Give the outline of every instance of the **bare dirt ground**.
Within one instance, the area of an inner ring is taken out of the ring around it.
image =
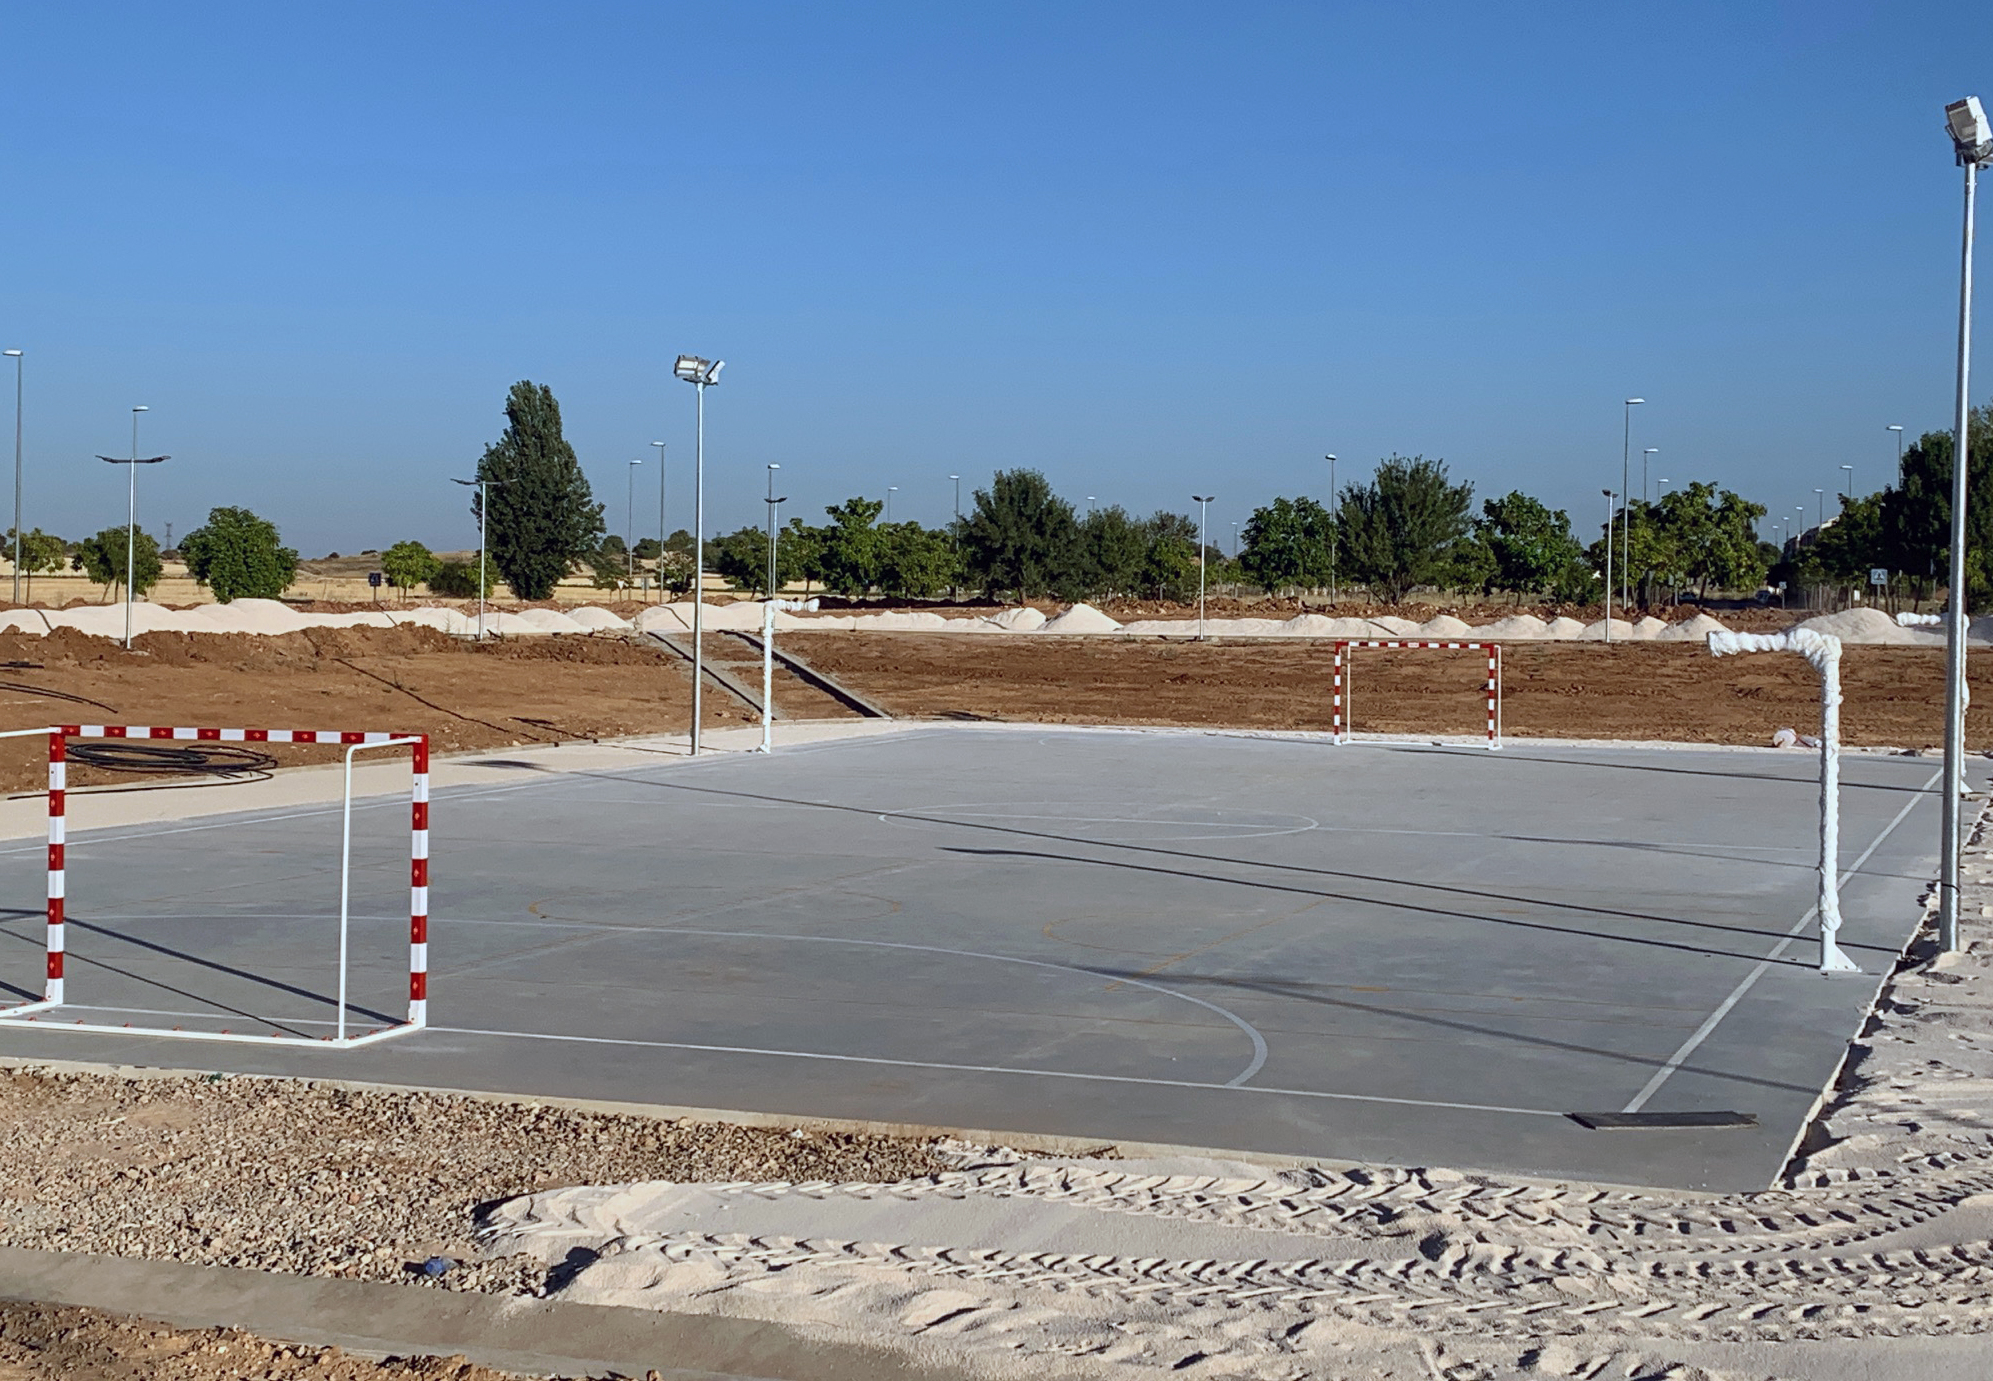
[[[1322,643],[1126,641],[1042,636],[993,640],[942,634],[859,635],[833,632],[788,634],[784,646],[899,715],[968,719],[1329,730],[1333,649]],[[1508,736],[1647,739],[1765,745],[1779,726],[1809,731],[1819,722],[1818,680],[1798,657],[1763,655],[1714,660],[1700,644],[1537,644],[1504,647],[1504,730]],[[1485,657],[1478,652],[1356,650],[1350,691],[1356,729],[1387,733],[1479,734],[1485,726]],[[1851,647],[1844,652],[1842,731],[1848,744],[1924,748],[1941,742],[1943,661],[1939,649]],[[1968,673],[1982,688],[1968,714],[1968,738],[1974,748],[1993,748],[1993,651],[1974,651]]]
[[[0,1305],[0,1381],[231,1381],[251,1377],[263,1381],[512,1381],[512,1376],[453,1357],[374,1361],[350,1356],[338,1348],[315,1348],[276,1343],[233,1329],[183,1330],[134,1318],[79,1308],[10,1303]]]
[[[476,644],[424,628],[319,630],[271,637],[158,633],[142,634],[128,653],[115,641],[62,630],[39,637],[0,632],[0,729],[30,728],[57,722],[376,730],[428,733],[437,752],[685,731],[690,713],[691,667],[675,653],[653,642],[619,637],[531,638]],[[46,750],[32,739],[0,740],[0,790],[31,790],[45,782]],[[775,700],[781,713],[801,718],[848,717],[849,710],[783,672],[777,675]],[[709,685],[703,722],[711,729],[755,722],[746,706]],[[706,651],[716,663],[749,655],[740,640],[712,633]],[[269,746],[280,763],[330,761],[329,750]],[[106,775],[79,766],[71,778],[80,787],[108,781]],[[751,687],[759,694],[758,666]]]

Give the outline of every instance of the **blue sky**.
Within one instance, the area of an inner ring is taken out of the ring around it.
[[[1789,513],[1854,465],[1865,490],[1894,468],[1887,423],[1942,429],[1951,412],[1960,180],[1941,123],[1946,100],[1993,89],[1993,6],[1925,4],[1401,5],[1067,4],[13,5],[0,26],[0,344],[27,349],[28,521],[75,538],[124,518],[123,471],[90,458],[128,448],[130,405],[149,404],[140,446],[174,460],[141,476],[141,521],[184,533],[218,503],[257,508],[309,556],[416,537],[443,548],[476,540],[456,476],[499,434],[507,386],[523,377],[552,385],[614,531],[624,526],[627,461],[639,457],[637,531],[656,528],[655,438],[669,442],[670,526],[689,525],[692,394],[668,374],[679,350],[729,360],[708,407],[708,530],[760,521],[766,463],[779,462],[792,513],[896,485],[894,516],[945,521],[955,472],[967,491],[1000,466],[1038,466],[1063,494],[1150,511],[1211,491],[1216,535],[1275,494],[1322,493],[1327,450],[1353,480],[1390,452],[1442,457],[1483,496],[1522,487],[1592,522],[1620,468],[1622,398],[1637,394],[1635,453],[1656,445],[1656,477],[1713,479]],[[1974,392],[1993,397],[1992,339]]]

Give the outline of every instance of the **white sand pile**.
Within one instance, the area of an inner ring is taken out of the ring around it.
[[[1455,640],[1467,637],[1471,631],[1471,626],[1459,618],[1441,613],[1419,627],[1417,636],[1432,639]]]
[[[1911,646],[1934,646],[1943,644],[1943,633],[1902,627],[1892,617],[1871,606],[1818,616],[1799,623],[1798,627],[1838,637],[1845,643]]]
[[[923,611],[890,611],[881,613],[855,616],[851,623],[856,631],[940,631],[965,630],[967,626],[984,622],[975,619],[952,620],[936,613]]]
[[[582,629],[592,631],[626,630],[633,627],[632,623],[603,608],[592,606],[584,606],[567,612],[567,617]]]
[[[1043,625],[1039,631],[1046,633],[1097,634],[1121,631],[1121,624],[1088,604],[1078,603]]]
[[[1600,620],[1582,627],[1576,636],[1580,640],[1593,640],[1604,641],[1607,629],[1607,620]],[[1610,624],[1611,637],[1616,641],[1631,640],[1632,625],[1624,619],[1611,619]]]
[[[1630,636],[1635,640],[1655,640],[1667,631],[1671,625],[1649,614],[1632,624]]]
[[[858,623],[851,615],[822,615],[805,617],[777,610],[775,625],[778,631],[853,631]]]
[[[549,633],[569,633],[586,631],[584,625],[560,611],[541,608],[530,608],[518,612],[517,619]]]
[[[1467,631],[1476,640],[1497,641],[1516,641],[1539,640],[1545,636],[1546,623],[1533,615],[1515,614],[1492,623],[1473,627]]]
[[[661,605],[648,607],[638,613],[633,621],[634,628],[643,632],[657,632],[669,635],[689,631],[690,627],[690,609],[689,605]]]
[[[1709,615],[1700,613],[1687,620],[1668,626],[1654,635],[1656,641],[1704,642],[1711,632],[1728,631],[1722,623]]]
[[[1210,635],[1220,621],[1214,620],[1202,624],[1196,619],[1183,620],[1139,620],[1124,625],[1121,630],[1123,634],[1137,636],[1197,636],[1201,631]]]
[[[1323,615],[1310,613],[1298,615],[1287,620],[1282,627],[1285,634],[1292,636],[1323,638],[1343,637],[1338,628],[1345,620],[1336,619]]]
[[[1363,636],[1391,638],[1415,638],[1422,632],[1422,625],[1411,620],[1387,615],[1361,621],[1373,630]]]
[[[997,614],[985,617],[988,623],[1001,630],[1015,632],[1028,632],[1037,630],[1047,621],[1042,612],[1028,606],[1003,610]]]
[[[1545,639],[1566,640],[1579,638],[1584,634],[1586,626],[1577,620],[1566,616],[1560,616],[1547,622],[1544,627],[1542,635]]]

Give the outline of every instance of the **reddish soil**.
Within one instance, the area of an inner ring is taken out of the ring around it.
[[[950,718],[1327,730],[1331,723],[1332,650],[1326,643],[1176,642],[1045,637],[993,639],[972,635],[864,634],[792,633],[784,645],[896,714]],[[1510,737],[1621,738],[1764,744],[1779,726],[1810,731],[1819,719],[1818,680],[1811,667],[1797,657],[1762,655],[1716,661],[1698,644],[1517,644],[1504,646],[1504,729]],[[1353,653],[1352,696],[1356,729],[1400,733],[1479,733],[1485,727],[1485,658],[1477,652],[1359,650]],[[1942,652],[1935,649],[1849,647],[1844,654],[1843,735],[1849,744],[1929,747],[1942,738]],[[1980,690],[1968,715],[1968,740],[1975,748],[1993,748],[1993,651],[1971,653],[1968,671]]]
[[[159,633],[141,635],[129,653],[115,641],[62,630],[39,637],[0,632],[0,730],[62,722],[375,730],[427,733],[439,753],[686,730],[690,709],[690,664],[657,643],[610,637],[533,638],[475,644],[425,628],[317,630],[273,637]],[[0,790],[31,790],[45,782],[46,749],[35,739],[0,740]],[[776,681],[776,707],[798,719],[846,716],[840,704],[782,673]],[[710,729],[756,722],[745,705],[708,684],[703,721]],[[707,656],[722,666],[752,655],[738,639],[708,634]],[[269,746],[280,763],[327,761],[333,749]],[[70,776],[81,787],[111,779],[80,766]],[[759,696],[758,665],[749,687]]]

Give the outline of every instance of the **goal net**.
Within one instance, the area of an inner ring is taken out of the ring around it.
[[[1337,641],[1334,646],[1332,701],[1332,722],[1334,741],[1339,744],[1354,741],[1353,716],[1355,655],[1356,649],[1374,649],[1382,651],[1469,651],[1485,653],[1486,746],[1492,751],[1501,747],[1501,646],[1496,643],[1448,641],[1379,639]]]
[[[0,1021],[46,1030],[340,1048],[371,1044],[423,1028],[427,1020],[429,800],[427,736],[381,732],[65,725],[24,733],[45,734],[48,748],[45,963],[39,998],[29,984],[4,984],[21,1001],[0,1011]],[[274,766],[267,749],[251,754],[247,745],[325,745],[344,761],[339,807],[262,812],[97,835],[72,869],[68,834],[71,748],[78,755],[113,768],[174,772],[227,753]],[[408,751],[408,816],[370,800],[355,811],[355,759],[399,750]]]

